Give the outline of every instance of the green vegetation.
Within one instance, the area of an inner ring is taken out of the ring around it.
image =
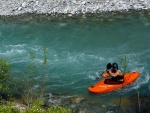
[[[19,76],[16,78],[19,78],[21,83],[15,84],[17,92],[21,95],[22,95],[22,103],[26,105],[25,110],[21,111],[19,109],[15,103],[9,101],[4,104],[0,105],[0,113],[71,113],[71,109],[69,108],[65,108],[60,106],[56,106],[44,109],[42,106],[44,104],[44,100],[43,96],[45,92],[45,87],[46,79],[48,72],[48,68],[47,63],[48,65],[47,53],[48,53],[46,48],[44,48],[43,51],[43,60],[42,62],[38,62],[35,57],[34,54],[30,53],[30,56],[29,54],[32,63],[26,67],[27,71],[26,73],[21,73],[23,74],[21,77],[19,73]],[[3,92],[9,89],[7,82],[9,80],[13,82],[19,82],[17,81],[12,81],[15,79],[10,79],[9,73],[10,69],[7,59],[4,59],[0,58],[0,91],[4,91]],[[39,67],[41,71],[42,69],[42,72],[38,70]],[[38,86],[36,89],[35,86],[38,85]],[[38,81],[37,79],[38,77]],[[1,101],[3,101],[2,99]]]
[[[4,92],[8,90],[9,89],[8,84],[8,82],[10,79],[9,73],[10,69],[9,65],[7,61],[7,59],[4,59],[0,58],[0,92]]]
[[[34,106],[34,105],[29,109],[28,109],[23,113],[71,113],[71,109],[70,108],[66,108],[59,106],[57,106],[51,107],[46,110],[38,106]]]
[[[120,62],[123,67],[123,74],[127,73],[127,68],[129,60],[127,59],[127,55],[125,54],[123,54],[123,58],[121,60],[121,62]]]
[[[15,106],[15,103],[11,102],[7,102],[6,105],[2,104],[4,105],[0,105],[0,113],[20,113],[20,111],[16,108],[12,106]]]
[[[72,113],[70,108],[66,108],[59,106],[49,107],[51,108],[45,109],[41,107],[36,105],[36,101],[32,106],[32,107],[24,109],[25,110],[20,111],[19,108],[15,107],[18,106],[14,103],[12,102],[8,102],[4,105],[5,104],[1,105],[0,106],[0,113]]]
[[[18,79],[19,77],[21,82],[18,86],[16,83],[16,88],[18,92],[24,99],[24,103],[27,104],[28,108],[29,106],[30,108],[35,101],[37,105],[39,105],[43,104],[44,100],[43,95],[44,97],[45,89],[45,84],[47,79],[48,71],[48,64],[47,66],[48,62],[47,55],[48,53],[46,48],[44,48],[43,51],[43,61],[41,62],[37,60],[34,54],[30,53],[29,55],[30,61],[31,59],[31,64],[30,64],[26,67],[26,71],[28,72],[22,73],[23,75],[20,76],[20,73],[16,81],[18,81]]]
[[[71,113],[71,109],[70,108],[66,108],[59,106],[53,106],[55,107],[48,108],[48,112],[51,113]]]

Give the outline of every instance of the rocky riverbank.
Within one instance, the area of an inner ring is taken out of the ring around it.
[[[150,9],[150,0],[1,0],[0,3],[0,15],[19,15],[27,13],[44,14],[49,14],[53,15],[60,14],[68,14],[68,16],[71,16],[75,14],[95,13],[114,11],[122,11],[127,10],[127,11],[131,9],[136,10],[146,10]]]
[[[150,104],[150,97],[145,95],[139,95],[139,98],[138,95],[124,96],[121,97],[121,101],[120,102],[120,97],[113,98],[110,100],[108,100],[108,104],[107,105],[102,101],[96,102],[92,102],[87,99],[87,98],[75,96],[69,96],[57,95],[53,95],[49,93],[49,95],[47,95],[47,102],[45,102],[45,106],[49,107],[54,106],[61,106],[68,107],[72,109],[72,113],[117,113],[119,108],[120,113],[134,113],[132,112],[141,113],[149,113],[150,111],[150,106],[146,106]],[[119,106],[120,103],[120,108]],[[100,98],[99,96],[98,98]]]
[[[110,101],[109,99],[108,102],[110,104],[105,105],[103,101],[96,102],[92,102],[85,98],[84,97],[72,96],[55,95],[50,94],[48,94],[44,105],[40,107],[45,108],[47,108],[57,106],[62,106],[66,108],[71,108],[72,112],[73,113],[117,113],[118,111],[118,110],[122,113],[142,113],[149,113],[150,111],[150,106],[146,106],[150,104],[150,97],[145,95],[139,95],[139,97],[138,99],[138,95],[126,96],[122,96],[120,102],[120,97],[114,98],[113,97]],[[23,102],[13,101],[16,102],[16,106],[12,106],[15,108],[19,109],[20,111],[24,111],[28,107],[22,103]],[[4,100],[2,101],[6,103]],[[99,96],[98,98],[100,98]],[[119,105],[120,103],[120,107]]]

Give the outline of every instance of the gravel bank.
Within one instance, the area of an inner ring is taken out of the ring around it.
[[[150,9],[150,0],[0,0],[0,15],[20,15],[26,13],[46,14],[50,14],[54,15],[59,14],[68,14],[71,16],[75,14],[96,13],[97,13],[109,11],[122,11],[131,9],[140,10],[145,10]]]

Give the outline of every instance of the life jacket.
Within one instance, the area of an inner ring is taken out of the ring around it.
[[[115,72],[114,73],[111,69],[109,72],[109,74],[115,77],[116,76],[123,76],[122,72],[119,70],[118,70]]]
[[[109,77],[110,76],[109,71],[111,71],[107,69],[103,71],[105,72],[101,75],[104,77]]]
[[[111,76],[107,73],[103,73],[102,76],[104,77],[108,77]]]
[[[115,73],[113,72],[112,71],[112,70],[107,71],[107,70],[104,71],[106,72],[102,74],[103,77],[107,77],[111,76],[111,75],[115,77],[118,76],[123,76],[122,72],[119,70],[118,69]]]

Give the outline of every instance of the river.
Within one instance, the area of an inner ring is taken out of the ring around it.
[[[113,98],[120,95],[120,90],[114,91],[107,94],[99,95],[94,95],[88,92],[87,88],[98,81],[95,81],[95,78],[102,73],[106,66],[107,62],[117,62],[119,65],[119,69],[124,69],[120,62],[124,54],[127,56],[128,63],[127,70],[130,71],[138,71],[142,74],[134,83],[121,90],[123,95],[132,95],[137,93],[137,88],[141,95],[142,94],[150,95],[150,84],[149,80],[150,76],[150,70],[149,66],[150,62],[150,13],[143,11],[135,13],[114,14],[112,17],[111,14],[101,16],[97,15],[85,17],[81,17],[74,18],[72,17],[64,19],[64,18],[55,19],[47,16],[43,17],[33,16],[29,15],[29,16],[17,19],[13,17],[8,19],[4,18],[0,18],[0,56],[8,59],[10,66],[14,68],[16,72],[26,72],[26,66],[32,62],[29,57],[29,54],[32,53],[35,55],[35,61],[42,62],[44,56],[43,53],[43,48],[46,47],[48,54],[47,53],[48,65],[48,69],[46,86],[46,93],[58,93],[64,95],[73,95],[82,96],[92,101],[97,101],[109,99]]]

